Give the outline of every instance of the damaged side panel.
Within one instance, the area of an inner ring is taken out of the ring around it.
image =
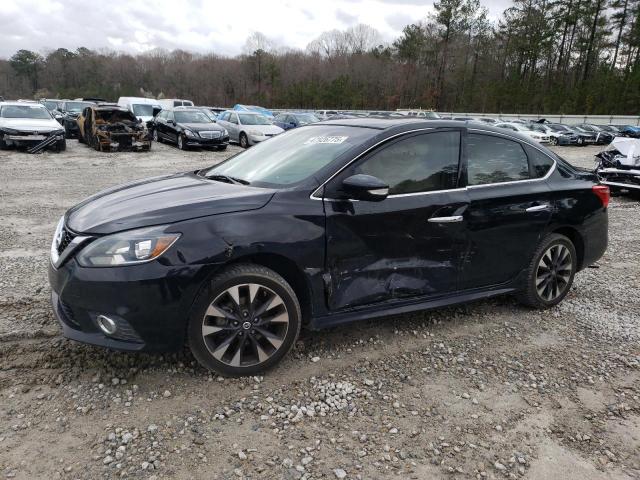
[[[327,266],[331,284],[328,304],[330,311],[400,298],[441,295],[456,289],[461,256],[465,240],[465,231],[461,223],[432,223],[427,220],[432,217],[462,215],[468,206],[466,190],[398,198],[391,197],[382,202],[325,201],[327,213]]]

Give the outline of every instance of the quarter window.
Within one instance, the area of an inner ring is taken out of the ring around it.
[[[416,135],[398,141],[375,153],[356,168],[354,172],[374,176],[389,184],[389,194],[401,194],[433,191],[454,188],[457,183],[458,167],[460,147],[460,134],[457,130]]]
[[[527,156],[521,145],[517,142],[490,135],[472,134],[467,136],[468,180],[468,185],[480,185],[530,179],[530,174]]]
[[[537,149],[529,146],[526,147],[528,157],[531,164],[532,170],[532,174],[533,178],[541,178],[545,176],[549,171],[552,167],[554,162],[550,157],[541,152]]]

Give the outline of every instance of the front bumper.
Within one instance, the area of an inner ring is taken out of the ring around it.
[[[189,310],[207,273],[204,266],[183,266],[179,268],[156,261],[133,266],[102,268],[83,268],[72,258],[56,269],[50,263],[48,274],[52,292],[51,299],[54,312],[66,337],[81,342],[119,350],[136,351],[176,351],[184,345]],[[118,327],[113,335],[104,334],[97,325],[97,318],[100,314],[114,320]]]
[[[192,147],[215,147],[224,146],[228,145],[229,141],[229,136],[224,137],[212,138],[213,139],[198,137],[194,138],[190,137],[186,137],[185,145]]]
[[[637,169],[633,168],[628,169],[616,168],[602,168],[597,170],[597,175],[601,183],[613,187],[623,189],[636,190],[640,191],[640,168]]]
[[[271,134],[267,135],[248,135],[248,140],[250,145],[254,145],[261,142],[273,137],[276,134]]]

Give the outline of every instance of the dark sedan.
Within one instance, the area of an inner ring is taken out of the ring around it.
[[[77,122],[78,117],[84,109],[84,108],[95,105],[95,102],[85,101],[63,101],[58,109],[62,117],[56,119],[63,125],[65,132],[65,138],[79,138],[80,134]]]
[[[329,121],[288,131],[210,168],[139,181],[99,193],[70,209],[59,221],[52,244],[49,274],[54,309],[67,338],[121,350],[176,350],[186,343],[203,366],[227,375],[253,375],[276,364],[292,348],[303,325],[315,329],[353,321],[441,307],[511,293],[528,307],[547,308],[559,303],[569,291],[575,274],[599,259],[606,249],[609,188],[598,184],[593,173],[579,170],[527,137],[484,125],[449,121],[356,119]]]
[[[581,146],[591,145],[596,143],[596,137],[595,133],[584,131],[572,126],[561,124],[550,124],[550,126],[554,131],[562,133],[566,136],[570,138],[572,143],[576,145]]]
[[[599,145],[608,145],[615,138],[615,134],[608,132],[596,125],[590,124],[581,124],[573,126],[581,132],[585,132],[595,134],[595,143]]]
[[[153,140],[157,142],[167,141],[176,144],[178,148],[182,150],[192,147],[214,147],[220,150],[225,150],[229,142],[229,132],[213,120],[199,109],[192,107],[177,107],[171,110],[162,110],[154,119],[151,125]]]
[[[311,113],[278,113],[274,119],[273,124],[285,130],[287,130],[314,123],[321,121],[315,114]]]
[[[640,138],[640,126],[628,125],[612,125],[620,131],[621,136],[629,137],[634,138]]]

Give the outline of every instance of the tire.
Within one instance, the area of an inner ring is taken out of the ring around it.
[[[4,140],[5,139],[0,139],[0,150],[6,150],[8,149],[8,145],[7,144]]]
[[[223,151],[227,150],[227,145],[217,146],[218,151]]]
[[[577,256],[575,248],[570,239],[563,235],[557,234],[550,234],[542,240],[533,255],[526,272],[526,283],[522,292],[518,293],[518,300],[523,304],[532,308],[543,309],[556,305],[562,301],[571,288],[577,268]],[[548,272],[545,276],[545,271],[553,272],[550,277]],[[555,264],[552,271],[548,266]],[[545,277],[550,279],[541,281]],[[568,252],[569,258],[565,257]]]
[[[555,146],[559,145],[558,144],[558,140],[557,137],[550,137],[549,140],[550,145]]]
[[[184,150],[183,151],[187,149],[186,145],[184,144],[184,140],[183,135],[179,134],[177,138],[177,146],[180,150]]]
[[[249,148],[250,145],[249,144],[247,135],[243,132],[241,132],[239,138],[239,143],[241,147],[246,149]]]
[[[98,151],[102,151],[101,145],[99,139],[95,134],[92,138],[92,142],[94,149]]]
[[[153,141],[158,143],[162,143],[161,137],[158,134],[157,128],[156,130],[154,127],[153,132]]]
[[[188,342],[193,355],[203,367],[226,376],[238,376],[255,375],[276,365],[294,345],[301,329],[301,312],[299,302],[292,288],[280,275],[262,266],[249,264],[241,264],[230,267],[207,281],[195,301],[189,317],[188,332]],[[269,315],[269,321],[259,317],[265,314]],[[258,312],[254,319],[254,308]]]
[[[61,139],[63,140],[56,141],[56,148],[58,152],[61,152],[66,150],[66,141],[65,139]]]
[[[577,141],[577,145],[580,146],[584,146],[585,144],[585,142],[583,138],[581,137],[579,137]]]

